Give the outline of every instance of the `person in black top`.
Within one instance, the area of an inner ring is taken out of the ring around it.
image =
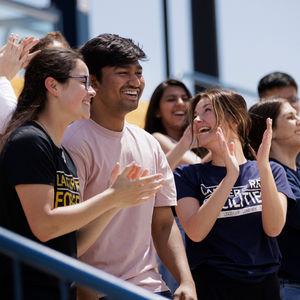
[[[135,206],[148,200],[160,189],[163,181],[160,174],[146,176],[147,170],[141,174],[142,166],[131,163],[119,174],[119,164],[112,171],[107,190],[82,203],[79,203],[79,183],[76,171],[76,167],[68,153],[61,144],[64,133],[70,123],[83,118],[87,119],[90,115],[90,102],[95,93],[90,83],[88,68],[81,59],[81,55],[67,49],[45,49],[36,55],[30,62],[26,69],[24,87],[19,97],[17,107],[0,142],[0,226],[15,232],[75,258],[83,254],[94,242],[116,212],[124,207]],[[59,285],[56,278],[26,265],[22,265],[23,300],[44,299],[59,299]],[[0,297],[8,300],[13,298],[13,276],[10,258],[0,254]],[[76,299],[76,290],[70,289],[70,299]]]

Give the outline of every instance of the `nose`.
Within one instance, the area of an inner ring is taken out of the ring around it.
[[[90,98],[92,98],[96,95],[96,91],[91,87],[93,86],[89,86],[88,89],[88,94]]]
[[[297,122],[296,120],[297,125],[300,125],[300,117],[298,116],[296,116],[296,118]]]
[[[178,97],[177,100],[176,104],[181,106],[185,105],[185,101],[182,101],[184,100],[180,97]]]
[[[199,115],[195,117],[194,120],[194,124],[201,123],[202,121],[202,120]]]
[[[136,88],[140,86],[141,84],[141,80],[136,74],[132,74],[129,79],[128,82],[128,84],[132,87]]]

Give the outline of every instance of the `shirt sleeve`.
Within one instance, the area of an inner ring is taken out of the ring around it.
[[[181,166],[176,168],[174,172],[174,176],[177,193],[177,200],[180,200],[181,198],[188,197],[199,199],[199,197],[198,193],[194,184],[191,180],[191,178],[195,178],[198,176],[195,174],[193,174],[188,171],[189,166]]]
[[[175,206],[177,205],[176,196],[176,191],[174,179],[173,174],[165,155],[160,146],[157,140],[153,138],[153,143],[156,143],[157,159],[159,166],[159,168],[157,173],[159,173],[163,174],[163,179],[164,177],[165,181],[163,184],[163,188],[156,194],[155,199],[155,207],[168,206]]]
[[[290,226],[298,230],[300,229],[300,190],[299,183],[300,183],[299,179],[294,178],[287,173],[287,177],[289,182],[289,184],[294,195],[296,200],[296,204],[290,209],[288,210],[287,215],[286,223]]]
[[[17,105],[17,98],[15,94],[12,86],[9,80],[4,77],[1,77],[0,80],[0,134],[2,134],[5,132],[5,128],[11,117]]]
[[[3,165],[4,171],[10,185],[15,186],[21,184],[46,184],[54,186],[55,184],[55,178],[56,174],[55,165],[53,161],[53,150],[50,143],[45,136],[43,137],[37,133],[33,134],[28,128],[24,130],[13,134],[12,135],[7,142],[5,149],[3,150],[4,154]]]
[[[272,170],[273,175],[278,192],[280,192],[286,195],[287,196],[288,204],[288,209],[291,209],[296,203],[295,197],[292,191],[289,183],[287,177],[286,173],[283,167],[279,164],[275,162],[270,162]]]

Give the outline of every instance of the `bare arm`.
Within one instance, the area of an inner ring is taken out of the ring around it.
[[[220,152],[223,148],[223,157],[227,170],[227,174],[216,189],[202,206],[200,206],[198,200],[190,197],[182,198],[175,209],[182,226],[189,238],[196,242],[202,241],[210,231],[214,225],[223,207],[227,200],[232,188],[237,180],[239,173],[239,167],[234,152],[234,143],[230,144],[229,149],[227,146],[221,130],[218,128],[218,133],[220,141]]]
[[[42,184],[25,184],[16,186],[16,190],[20,199],[22,206],[31,229],[34,235],[42,241],[46,241],[62,235],[79,229],[109,210],[117,208],[121,208],[138,205],[145,202],[161,189],[163,181],[160,174],[145,177],[138,179],[127,179],[126,176],[133,168],[133,164],[127,166],[117,178],[110,188],[103,192],[82,203],[75,205],[60,207],[53,209],[54,187]]]
[[[179,287],[174,294],[173,299],[197,299],[193,278],[192,278],[187,260],[185,251],[181,235],[177,225],[175,221],[170,207],[155,207],[154,210],[152,222],[152,236],[156,250],[162,262],[172,274],[179,285]]]
[[[178,166],[182,164],[193,164],[198,162],[187,154],[186,152],[191,149],[197,147],[195,142],[191,144],[192,138],[189,126],[185,131],[182,137],[177,144],[173,143],[170,139],[162,134],[157,132],[152,135],[157,139],[166,155],[169,164],[172,170],[173,170]]]
[[[268,118],[267,121],[267,128],[264,134],[262,142],[257,154],[257,164],[259,169],[261,181],[262,214],[262,221],[264,230],[267,235],[274,237],[278,235],[281,231],[285,223],[287,210],[287,197],[282,193],[278,192],[269,162],[269,153],[271,145],[272,133],[272,120]]]

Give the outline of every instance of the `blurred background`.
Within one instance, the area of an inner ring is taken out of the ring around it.
[[[60,30],[72,47],[77,48],[90,39],[102,33],[112,33],[132,39],[142,47],[148,57],[148,61],[142,63],[146,86],[138,109],[128,115],[127,120],[142,127],[146,108],[152,93],[159,83],[169,77],[180,79],[189,87],[193,94],[211,84],[234,89],[243,95],[249,107],[258,100],[257,87],[259,80],[267,74],[276,71],[288,73],[300,84],[299,38],[299,24],[300,0],[254,0],[250,1],[228,0],[79,0],[0,0],[0,37],[1,47],[5,44],[11,32],[18,34],[20,38],[33,35],[37,38],[43,37],[48,31]],[[13,84],[16,89],[20,88],[18,79],[14,79]]]

